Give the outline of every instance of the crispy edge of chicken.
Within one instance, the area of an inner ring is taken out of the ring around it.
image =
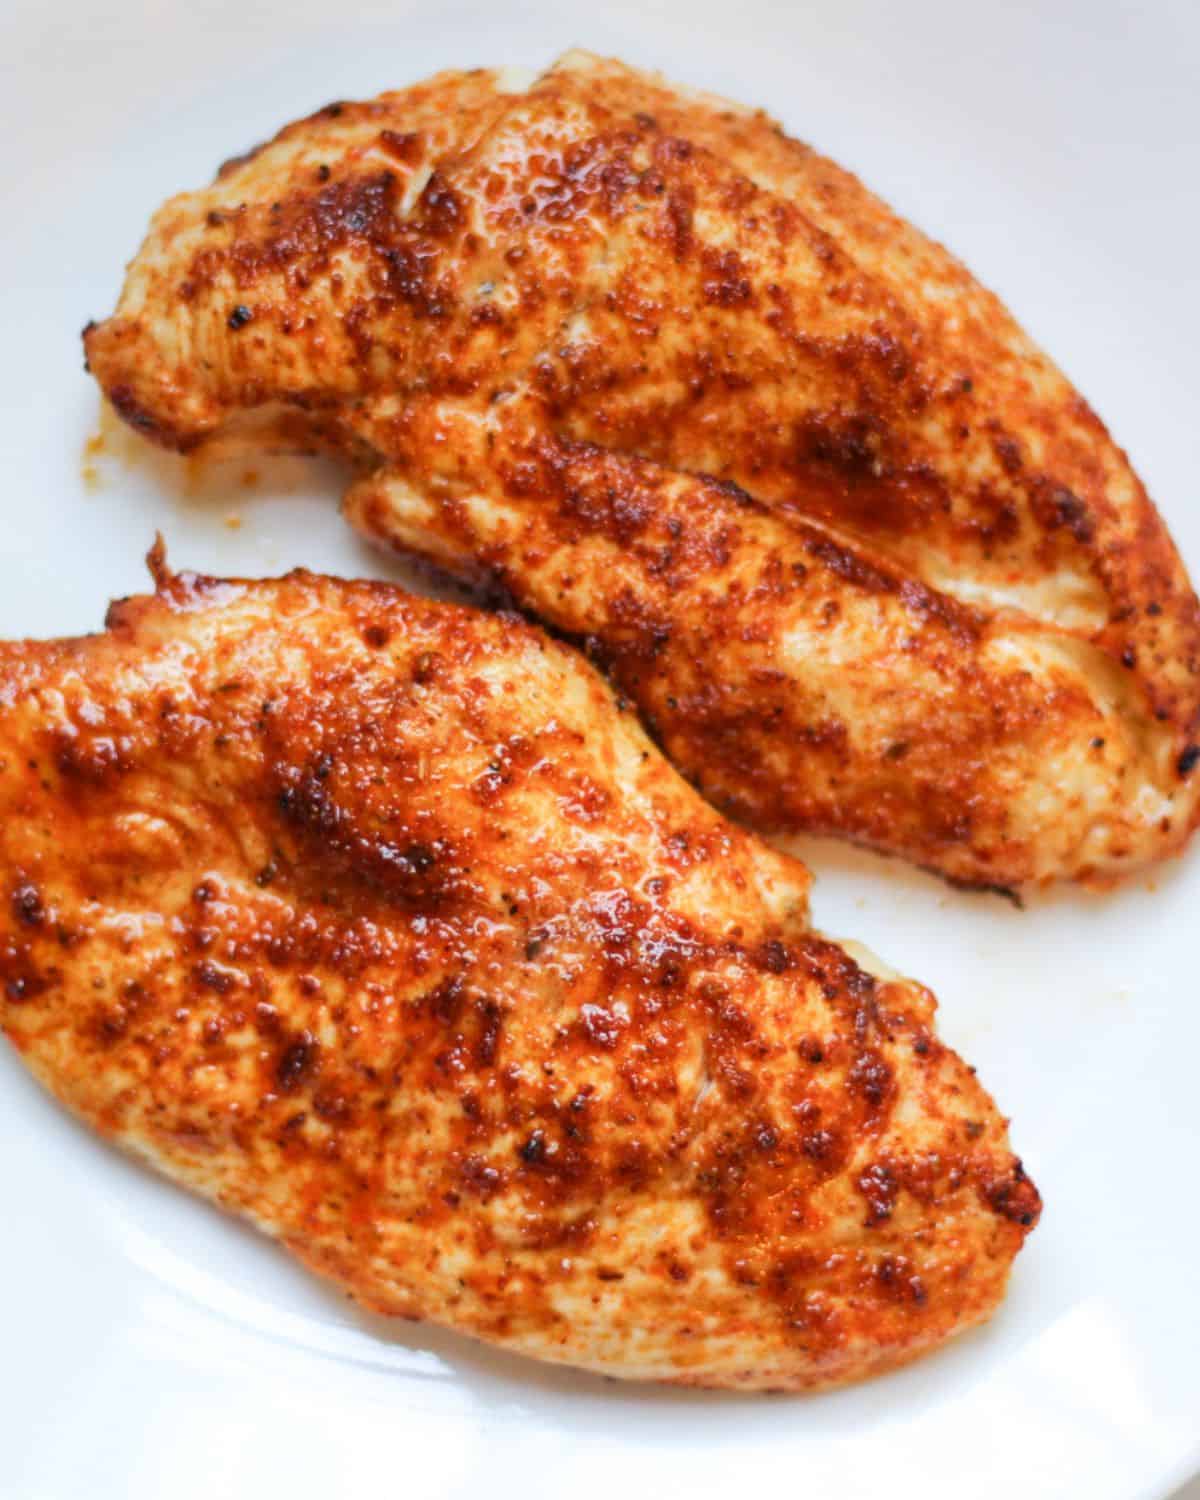
[[[410,597],[391,587],[297,574],[266,583],[171,575],[159,558],[157,594],[114,604],[102,635],[0,646],[0,1025],[32,1073],[101,1136],[251,1222],[371,1310],[435,1322],[524,1354],[622,1377],[731,1388],[811,1390],[886,1371],[990,1316],[1041,1204],[988,1094],[933,1031],[933,997],[808,929],[806,870],[721,818],[680,779],[580,656],[518,620]]]
[[[453,75],[301,122],[208,189],[173,199],[156,217],[113,317],[87,334],[88,361],[126,419],[170,446],[246,438],[250,424],[343,451],[369,472],[346,509],[367,535],[466,575],[485,576],[559,630],[591,641],[680,767],[723,808],[764,832],[830,832],[910,859],[964,884],[1017,888],[1063,878],[1105,881],[1179,850],[1198,820],[1200,611],[1173,544],[1127,461],[1075,390],[957,261],[896,217],[848,174],[787,137],[766,117],[584,53],[570,54],[523,93],[492,74]]]

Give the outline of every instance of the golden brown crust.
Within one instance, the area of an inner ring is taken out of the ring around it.
[[[652,655],[623,680],[686,772],[761,829],[819,828],[871,843],[968,882],[1003,886],[1120,874],[1179,849],[1196,822],[1200,752],[1200,610],[1171,541],[1125,458],[1073,388],[957,261],[891,214],[854,179],[753,114],[583,54],[571,54],[523,94],[510,94],[490,75],[449,75],[361,110],[335,139],[322,117],[303,123],[207,190],[173,200],[157,217],[114,317],[87,335],[91,368],[125,414],[159,440],[187,447],[279,403],[303,410],[314,441],[340,449],[373,471],[372,504],[350,510],[373,534],[461,569],[498,569],[515,599],[619,660],[625,647],[612,621],[629,603],[564,516],[561,489],[531,489],[548,451],[565,456],[583,510],[599,517],[612,483],[638,511],[666,492],[686,498],[698,533],[719,531],[731,483],[753,501],[754,570],[801,564],[825,536],[827,599],[857,662],[851,689],[815,634],[766,687],[709,627],[712,570],[675,566],[653,629],[706,654],[701,671],[732,712],[715,741],[711,714],[675,675],[683,650]],[[384,115],[393,134],[406,116],[414,166],[382,160]],[[589,536],[620,552],[624,525],[591,520]],[[546,590],[547,550],[573,586]],[[895,610],[867,594],[909,601],[902,644]],[[510,543],[529,528],[539,537],[536,557]],[[902,734],[876,732],[881,716],[905,721]],[[744,767],[724,741],[752,741]]]
[[[892,1367],[990,1314],[1040,1204],[986,1092],[932,1031],[933,999],[917,984],[874,976],[806,925],[807,872],[724,821],[678,778],[582,659],[519,621],[413,599],[387,587],[296,575],[272,584],[170,576],[160,557],[158,596],[122,601],[96,638],[0,647],[0,1023],[30,1068],[93,1127],[175,1178],[251,1219],[370,1308],[443,1323],[525,1353],[627,1376],[723,1386],[811,1389]]]
[[[1101,870],[1137,854],[1149,809],[1170,820],[1175,769],[1167,767],[1164,789],[1132,781],[1153,723],[1100,653],[1083,644],[1073,657],[1027,621],[998,620],[923,585],[889,559],[799,522],[781,529],[737,487],[683,476],[588,445],[549,439],[528,447],[499,421],[483,428],[496,488],[422,487],[392,473],[366,478],[349,491],[346,511],[360,530],[461,572],[480,565],[524,606],[585,642],[639,709],[664,749],[713,802],[754,827],[832,832],[878,847],[901,848],[919,862],[963,882],[1010,886],[1072,861],[1077,871]],[[472,450],[474,427],[438,420],[439,438],[457,457]]]

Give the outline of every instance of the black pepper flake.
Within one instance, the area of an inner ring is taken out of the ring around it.
[[[12,892],[12,903],[14,912],[19,921],[26,925],[33,927],[41,925],[45,919],[45,909],[38,889],[30,883],[19,883]]]
[[[310,1032],[304,1030],[284,1050],[276,1066],[276,1083],[283,1092],[293,1092],[314,1069],[319,1046]]]
[[[254,315],[250,308],[242,304],[238,304],[231,312],[228,318],[228,325],[230,329],[237,331],[251,322]]]
[[[1179,756],[1176,763],[1177,770],[1180,776],[1186,776],[1193,770],[1200,758],[1200,746],[1194,744],[1186,747]]]
[[[531,1165],[539,1163],[545,1159],[547,1152],[547,1143],[544,1133],[540,1130],[534,1130],[528,1139],[518,1149],[518,1154],[522,1160]]]

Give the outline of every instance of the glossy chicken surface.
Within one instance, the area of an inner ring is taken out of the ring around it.
[[[366,104],[331,106],[158,212],[113,316],[85,335],[89,364],[118,411],[150,437],[175,448],[254,442],[335,448],[359,466],[347,513],[369,536],[500,586],[516,603],[591,647],[678,766],[717,804],[759,830],[830,832],[904,856],[962,882],[1013,888],[1052,879],[1114,877],[1179,849],[1198,818],[1200,615],[1180,559],[1134,472],[1082,398],[960,264],[890,212],[852,177],[751,112],[577,52],[523,90],[499,73],[450,74]]]
[[[299,575],[263,584],[170,575],[160,562],[158,593],[114,605],[104,633],[86,639],[0,646],[0,1023],[28,1067],[98,1133],[259,1226],[371,1309],[440,1323],[529,1355],[623,1376],[727,1387],[807,1389],[884,1371],[990,1315],[1040,1205],[989,1095],[933,1031],[933,997],[809,929],[806,870],[721,818],[678,776],[583,658],[516,619],[413,598],[389,587]]]

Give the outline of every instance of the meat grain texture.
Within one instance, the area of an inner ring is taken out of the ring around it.
[[[934,1036],[932,996],[808,928],[806,870],[723,819],[677,776],[598,672],[521,620],[415,599],[388,587],[301,575],[259,584],[169,574],[160,560],[158,593],[114,605],[105,632],[85,639],[0,646],[0,1023],[31,1071],[102,1136],[254,1223],[372,1310],[434,1321],[527,1354],[624,1377],[727,1387],[810,1390],[894,1367],[990,1315],[1040,1204],[975,1073]]]
[[[571,53],[528,87],[499,72],[450,73],[367,103],[330,106],[161,208],[131,268],[115,315],[86,333],[89,364],[119,413],[151,439],[178,449],[263,444],[334,449],[356,465],[346,513],[370,537],[502,586],[521,607],[591,645],[675,762],[714,803],[763,832],[828,832],[901,855],[963,883],[1016,888],[1062,878],[1108,880],[1179,850],[1196,823],[1200,752],[1200,611],[1178,555],[1135,473],[1083,398],[955,259],[897,217],[848,173],[786,136],[765,116],[583,53]]]

